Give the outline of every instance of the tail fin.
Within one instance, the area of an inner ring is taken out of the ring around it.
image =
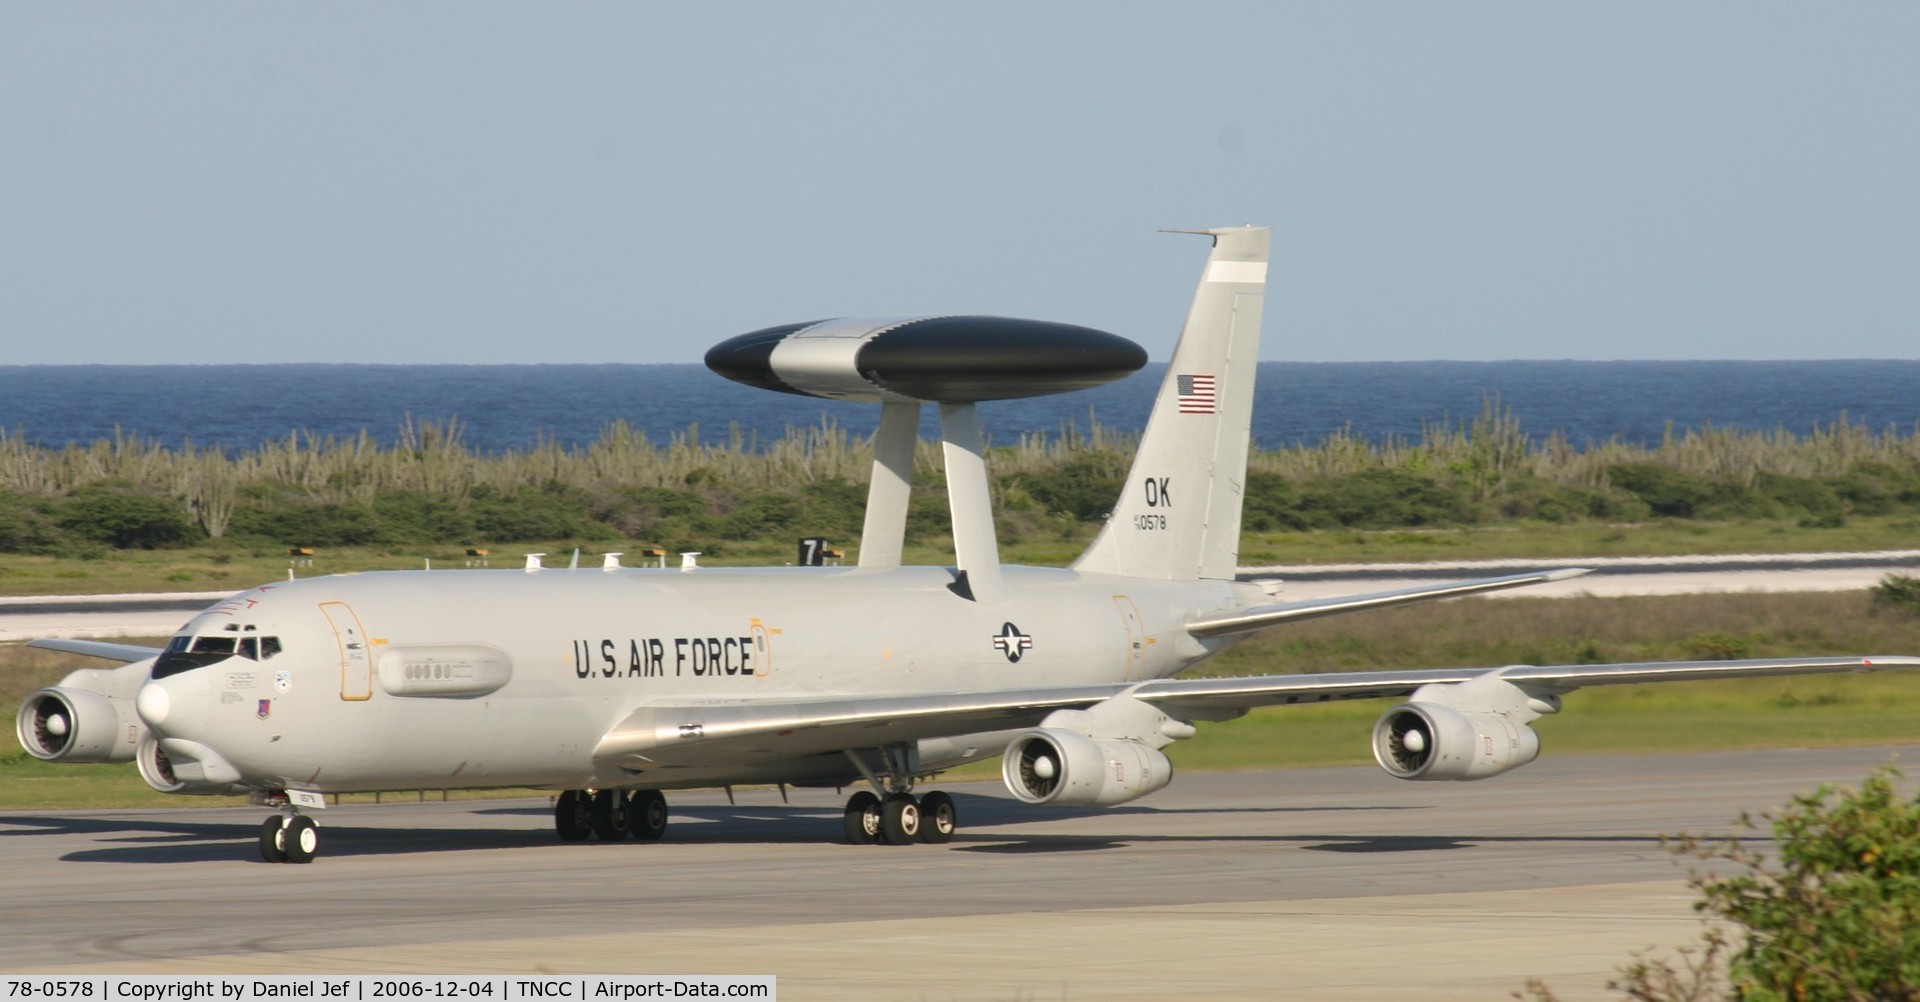
[[[1232,579],[1236,568],[1253,393],[1271,230],[1266,228],[1230,228],[1200,231],[1213,237],[1214,245],[1120,499],[1099,535],[1072,566],[1079,571],[1176,580]]]

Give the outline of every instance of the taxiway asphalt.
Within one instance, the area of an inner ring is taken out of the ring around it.
[[[995,784],[954,784],[963,827],[951,845],[855,847],[836,843],[841,799],[830,791],[742,791],[735,806],[717,791],[671,795],[672,818],[665,841],[561,844],[552,836],[546,800],[391,803],[324,810],[322,858],[308,866],[264,864],[254,857],[259,808],[0,812],[0,967],[10,971],[166,973],[775,973],[781,999],[1499,999],[1540,975],[1567,1000],[1605,997],[1603,985],[1632,950],[1686,944],[1699,933],[1682,865],[1659,845],[1663,832],[1726,833],[1740,811],[1763,811],[1823,782],[1856,783],[1880,762],[1920,755],[1920,746],[1656,756],[1553,757],[1549,721],[1545,758],[1511,774],[1475,784],[1406,784],[1367,767],[1179,775],[1170,788],[1121,808],[1059,811],[1018,805]]]

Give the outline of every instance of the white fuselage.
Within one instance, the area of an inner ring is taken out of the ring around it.
[[[957,593],[948,567],[840,568],[383,572],[333,576],[261,586],[218,604],[190,621],[179,636],[256,638],[241,648],[272,657],[234,656],[146,682],[136,705],[168,755],[181,764],[201,763],[203,781],[315,791],[519,786],[677,786],[740,782],[838,782],[851,770],[843,755],[762,756],[660,775],[611,768],[593,755],[600,739],[637,710],[655,703],[763,704],[813,699],[987,692],[1164,677],[1179,672],[1231,641],[1196,642],[1183,627],[1192,614],[1245,601],[1244,587],[1221,581],[1162,581],[1007,566],[1005,600],[983,604]],[[999,753],[989,740],[929,747],[929,769]]]

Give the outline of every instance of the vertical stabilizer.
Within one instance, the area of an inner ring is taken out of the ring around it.
[[[1105,526],[1073,566],[1081,572],[1181,580],[1233,578],[1237,559],[1250,422],[1271,229],[1250,227],[1202,231],[1215,241],[1121,497]]]

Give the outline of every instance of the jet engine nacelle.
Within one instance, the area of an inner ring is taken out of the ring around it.
[[[16,718],[16,733],[22,747],[31,755],[42,760],[78,763],[131,761],[146,730],[136,715],[132,702],[85,689],[59,686],[36,690],[24,700]]]
[[[1172,778],[1172,764],[1162,752],[1134,740],[1093,738],[1075,732],[1049,728],[1039,728],[1022,733],[1009,744],[1003,758],[1002,777],[1010,792],[1025,803],[1061,806],[1110,806],[1130,801],[1165,787]]]
[[[165,749],[161,740],[149,733],[138,744],[135,762],[142,779],[152,788],[161,793],[195,795],[224,795],[245,794],[247,790],[237,782],[239,774],[209,750],[205,750],[211,763],[191,758],[177,759]],[[198,751],[205,747],[186,741],[186,751]]]
[[[1376,760],[1389,775],[1405,780],[1473,780],[1497,775],[1535,760],[1540,750],[1539,737],[1531,728],[1500,713],[1465,711],[1434,703],[1414,701],[1401,704],[1386,712],[1375,725],[1372,744]]]

